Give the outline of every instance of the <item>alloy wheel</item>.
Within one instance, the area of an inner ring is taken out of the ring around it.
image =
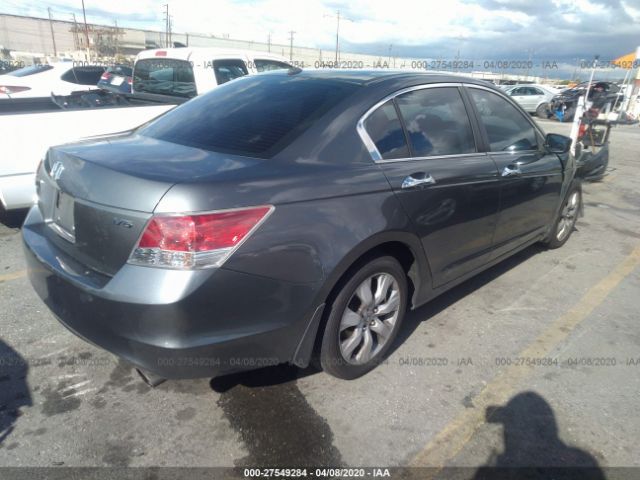
[[[579,192],[574,191],[567,200],[562,210],[557,229],[556,237],[558,241],[562,241],[569,235],[573,228],[577,219],[579,204]]]
[[[348,363],[359,365],[367,363],[381,351],[393,333],[400,311],[401,300],[399,284],[394,276],[388,273],[378,273],[369,277],[358,286],[348,303],[340,322],[339,342],[341,355]]]

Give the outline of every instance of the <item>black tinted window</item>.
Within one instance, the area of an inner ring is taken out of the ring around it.
[[[468,116],[459,92],[456,88],[429,88],[414,91],[398,96],[396,100],[406,127],[413,156],[419,157],[428,156],[472,153],[476,151],[474,139]]]
[[[256,70],[259,72],[292,68],[289,64],[282,62],[272,60],[258,59],[254,60]]]
[[[409,153],[404,133],[393,102],[390,100],[381,106],[368,117],[365,123],[365,128],[368,134],[375,144],[379,152],[383,159],[405,158],[409,157]]]
[[[109,67],[107,71],[114,74],[124,76],[132,76],[133,70],[131,67],[123,65],[115,65],[117,66]]]
[[[525,118],[523,114],[507,101],[496,94],[485,90],[470,88],[469,91],[477,109],[489,139],[491,151],[517,151],[538,149],[535,130],[532,124]]]
[[[213,65],[214,71],[217,83],[220,85],[236,78],[244,76],[248,74],[248,71],[244,61],[240,59],[227,59],[223,60],[214,60]]]
[[[49,65],[34,65],[18,69],[11,72],[8,75],[16,77],[23,77],[28,76],[46,71],[52,69],[53,67]]]
[[[105,67],[89,67],[76,67],[69,70],[62,75],[61,79],[68,82],[83,85],[91,85],[95,86],[100,80],[101,75],[105,72]]]
[[[134,67],[133,78],[133,90],[137,93],[163,94],[164,95],[184,97],[190,98],[197,94],[192,65],[187,61],[162,58],[151,58],[137,61]]]
[[[287,146],[331,108],[354,91],[358,86],[350,83],[276,74],[265,74],[239,79],[214,89],[206,94],[198,97],[165,114],[139,130],[140,134],[167,141],[208,150],[265,158],[269,158]]]

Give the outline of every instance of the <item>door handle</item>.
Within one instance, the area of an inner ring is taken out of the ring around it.
[[[505,166],[502,172],[502,177],[514,176],[523,174],[522,173],[518,164],[514,165],[509,165]]]
[[[411,188],[423,184],[427,185],[431,185],[436,183],[435,179],[429,174],[425,174],[424,172],[418,172],[410,175],[405,178],[402,183],[401,188],[404,189]]]

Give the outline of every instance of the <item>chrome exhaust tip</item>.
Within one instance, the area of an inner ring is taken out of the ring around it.
[[[153,388],[161,384],[166,381],[166,378],[159,376],[148,371],[137,368],[135,370],[146,384]]]

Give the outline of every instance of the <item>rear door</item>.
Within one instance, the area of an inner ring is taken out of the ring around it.
[[[563,176],[562,165],[557,155],[546,151],[542,134],[527,114],[501,95],[485,87],[467,85],[467,90],[480,122],[480,126],[489,154],[493,159],[500,173],[500,193],[501,199],[500,216],[494,240],[495,251],[493,256],[499,256],[528,242],[544,233],[553,220],[561,192]]]
[[[528,87],[530,93],[530,97],[529,95],[530,100],[528,103],[528,107],[526,110],[531,112],[535,111],[538,105],[544,101],[546,94],[542,89],[535,87]]]
[[[499,182],[495,164],[487,154],[477,152],[475,138],[479,133],[470,120],[458,86],[454,84],[420,86],[400,93],[369,113],[361,124],[361,129],[374,147],[371,151],[375,161],[384,172],[406,212],[412,220],[428,257],[435,286],[442,285],[486,263],[490,257],[499,203]]]

